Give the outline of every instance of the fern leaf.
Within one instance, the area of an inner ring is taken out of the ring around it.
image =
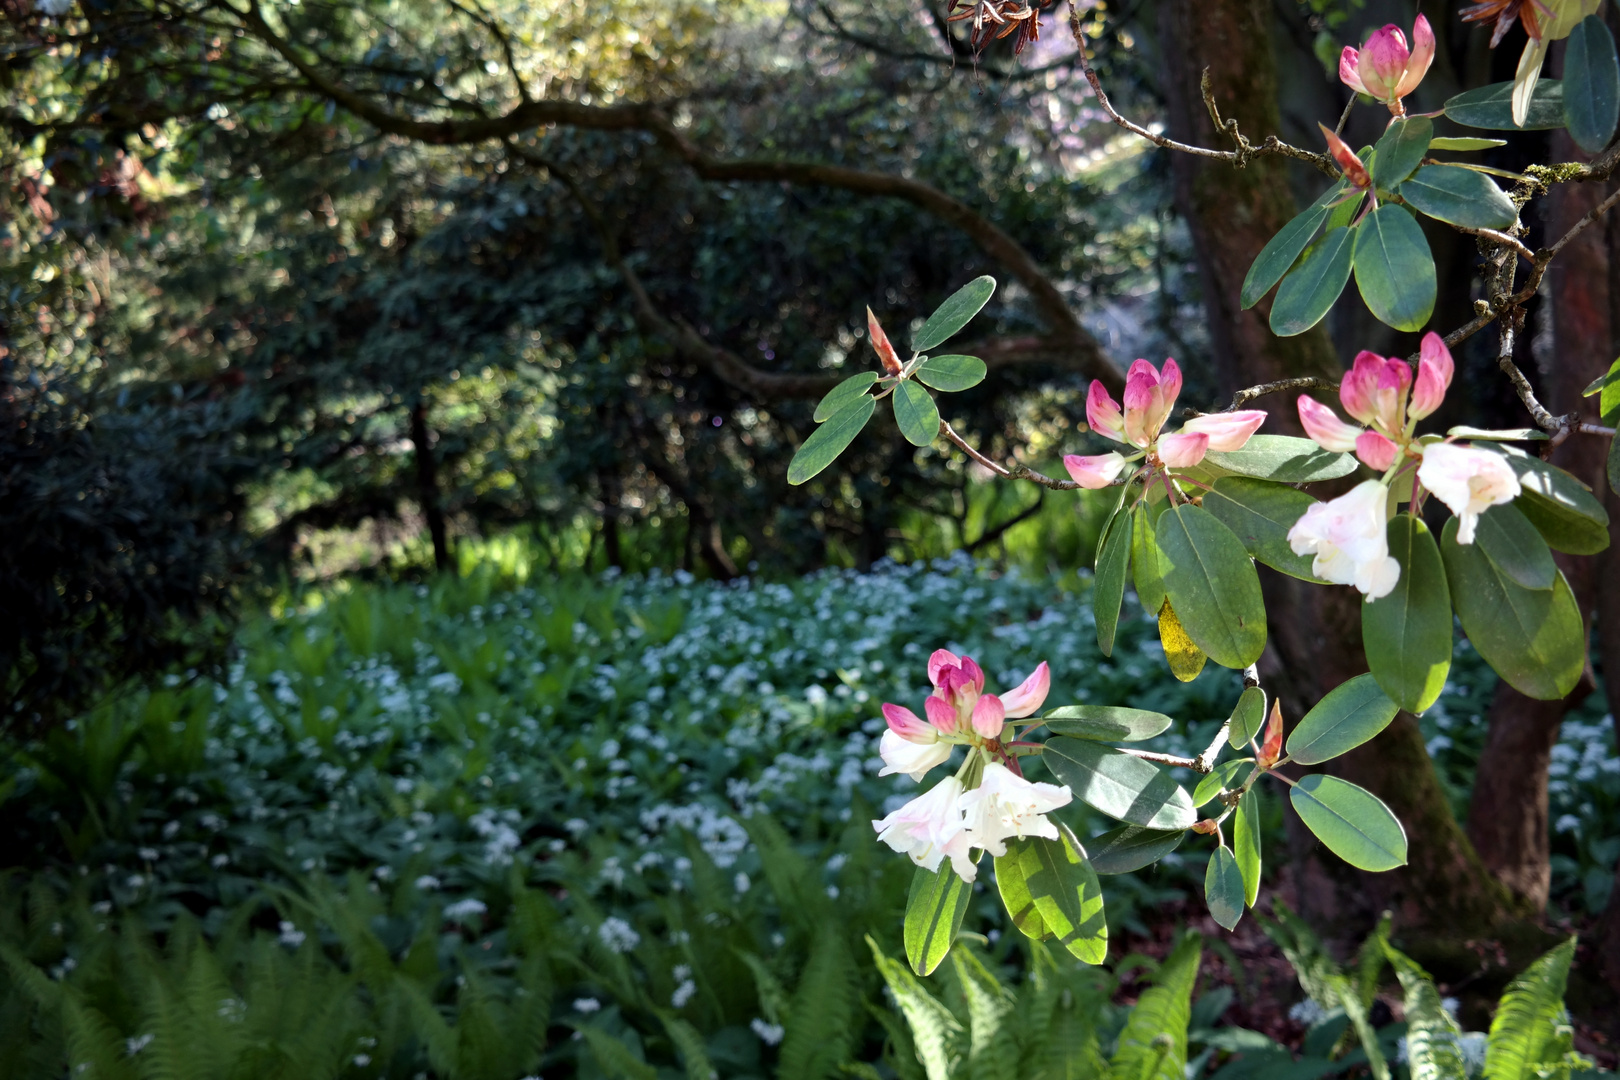
[[[927,991],[905,964],[887,957],[872,938],[867,939],[876,964],[910,1029],[915,1046],[916,1058],[922,1065],[929,1080],[949,1080],[961,1058],[962,1028],[954,1014]]]
[[[1438,990],[1426,972],[1415,962],[1384,941],[1382,947],[1385,955],[1397,974],[1404,992],[1404,1009],[1408,1025],[1407,1050],[1411,1080],[1466,1080],[1466,1068],[1461,1049],[1460,1028],[1444,1006]]]
[[[579,1028],[603,1073],[614,1080],[657,1080],[657,1070],[641,1058],[621,1039],[598,1027],[587,1025]]]
[[[1187,1048],[1187,1032],[1191,1010],[1191,994],[1197,977],[1201,955],[1201,938],[1188,933],[1159,968],[1156,985],[1142,994],[1119,1037],[1118,1046],[1110,1063],[1110,1074],[1118,1080],[1184,1080]]]
[[[736,949],[735,953],[749,968],[753,975],[757,986],[759,1003],[765,1020],[772,1024],[787,1025],[791,1014],[791,1006],[786,992],[774,974],[760,957],[746,950]]]
[[[1484,1069],[1484,1080],[1537,1080],[1539,1066],[1553,1063],[1563,1055],[1558,1048],[1558,1028],[1563,1010],[1562,1001],[1577,939],[1572,937],[1536,961],[1511,983],[1499,1003],[1489,1031]]]
[[[1015,1006],[1015,1000],[978,958],[965,948],[958,948],[951,951],[955,971],[967,1001],[969,1013],[969,1058],[970,1072],[974,1080],[1015,1080],[1017,1053],[1007,1026],[1004,1022]]]
[[[1037,1047],[1031,1058],[1044,1064],[1044,1076],[1050,1080],[1100,1080],[1108,1074],[1108,1062],[1103,1058],[1096,1023],[1097,1011],[1086,1004],[1070,989],[1065,989],[1059,994],[1049,1022],[1046,1028],[1044,1045]]]
[[[819,1080],[833,1073],[852,1051],[858,997],[855,966],[841,935],[823,930],[816,938],[794,994],[780,1057],[780,1075],[798,1080]]]
[[[703,1037],[695,1027],[666,1009],[654,1008],[655,1012],[683,1060],[688,1080],[713,1080],[718,1074],[709,1059]]]
[[[63,994],[62,1015],[65,1032],[70,1074],[83,1080],[133,1080],[134,1073],[131,1068],[127,1045],[110,1022],[98,1010],[81,1002],[76,993]]]

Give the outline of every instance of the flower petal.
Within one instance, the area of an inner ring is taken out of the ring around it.
[[[1161,437],[1157,444],[1159,456],[1164,465],[1170,468],[1188,468],[1201,462],[1209,446],[1210,438],[1207,434],[1200,432],[1180,432]]]
[[[1020,719],[1034,714],[1044,702],[1050,690],[1050,668],[1043,660],[1031,675],[1026,678],[1018,687],[1000,697],[1007,719]]]
[[[1342,51],[1339,64],[1339,74],[1342,83],[1357,93],[1371,95],[1362,81],[1358,72],[1359,60],[1359,51],[1353,47],[1347,46]]]
[[[1264,410],[1242,410],[1238,411],[1208,414],[1188,420],[1182,427],[1183,432],[1203,433],[1209,436],[1208,451],[1230,452],[1241,448],[1268,417]]]
[[[1397,99],[1404,98],[1415,90],[1427,73],[1433,61],[1436,50],[1436,40],[1431,27],[1425,16],[1419,14],[1415,20],[1411,54],[1404,73],[1395,91]]]
[[[1441,336],[1431,331],[1422,338],[1419,366],[1408,409],[1408,415],[1414,419],[1421,419],[1433,413],[1440,407],[1454,375],[1454,361]]]
[[[1398,445],[1380,433],[1368,430],[1361,433],[1356,440],[1356,452],[1359,459],[1370,468],[1379,472],[1387,471],[1394,463],[1399,453]]]
[[[948,736],[957,734],[958,720],[957,712],[954,706],[939,697],[931,696],[924,701],[926,715],[930,723],[941,733]]]
[[[931,743],[937,740],[938,733],[930,724],[905,707],[888,703],[883,703],[881,710],[891,732],[903,738],[922,743]]]
[[[944,649],[937,649],[930,657],[927,666],[927,672],[930,683],[937,689],[940,685],[940,670],[946,667],[959,667],[961,662],[957,655]]]
[[[1094,490],[1110,486],[1123,470],[1126,464],[1125,458],[1119,453],[1112,452],[1107,454],[1091,456],[1065,455],[1063,462],[1071,477],[1084,488]]]
[[[1362,429],[1344,422],[1329,408],[1307,395],[1301,395],[1297,402],[1300,419],[1308,437],[1326,450],[1342,453],[1356,449],[1356,441]]]
[[[972,715],[972,727],[982,737],[988,739],[998,739],[1004,727],[1005,709],[1000,698],[992,694],[985,694],[980,697],[974,707]]]
[[[1123,414],[1119,403],[1115,401],[1101,382],[1094,379],[1089,388],[1086,407],[1087,421],[1093,431],[1115,441],[1125,442]]]

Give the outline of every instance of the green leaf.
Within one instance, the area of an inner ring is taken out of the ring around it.
[[[1499,1003],[1489,1030],[1483,1075],[1485,1080],[1538,1080],[1543,1076],[1556,1074],[1543,1071],[1543,1067],[1553,1065],[1563,1054],[1558,1030],[1563,1024],[1563,1000],[1577,939],[1572,937],[1534,962],[1511,983]]]
[[[1154,863],[1176,849],[1187,835],[1184,829],[1164,830],[1151,829],[1135,825],[1125,825],[1092,838],[1088,847],[1091,863],[1098,874],[1118,874],[1129,873]]]
[[[958,332],[984,307],[995,291],[997,281],[987,274],[973,280],[946,299],[935,311],[913,337],[912,345],[915,352],[926,352],[947,340]]]
[[[1223,791],[1228,788],[1235,777],[1247,769],[1252,769],[1254,762],[1252,758],[1239,758],[1222,763],[1200,779],[1192,794],[1193,805],[1200,808],[1207,804]]]
[[[1062,783],[1068,785],[1076,798],[1118,820],[1155,829],[1185,829],[1196,822],[1197,816],[1188,793],[1154,764],[1099,743],[1060,736],[1047,741],[1042,757],[1051,773]]]
[[[1165,591],[1151,510],[1144,502],[1136,506],[1132,515],[1131,563],[1135,587],[1142,607],[1148,612],[1159,612],[1164,605]]]
[[[1370,171],[1376,187],[1386,191],[1392,191],[1418,168],[1429,149],[1433,135],[1433,122],[1426,117],[1414,116],[1401,120],[1394,120],[1387,128],[1374,147],[1374,154]]]
[[[1309,439],[1275,435],[1253,435],[1243,448],[1235,451],[1209,452],[1204,459],[1206,463],[1227,473],[1289,484],[1306,483],[1337,478],[1355,472],[1357,461],[1352,454],[1326,451]]]
[[[1430,145],[1430,150],[1457,151],[1473,151],[1493,148],[1507,144],[1507,140],[1479,137],[1438,137],[1431,140]]]
[[[1260,789],[1254,786],[1242,796],[1233,819],[1233,852],[1242,875],[1247,906],[1253,907],[1257,900],[1261,877],[1262,857]]]
[[[1427,241],[1413,216],[1398,205],[1385,204],[1362,219],[1355,228],[1354,268],[1359,292],[1370,311],[1384,323],[1402,331],[1420,331],[1432,315],[1437,291],[1435,265]]]
[[[1406,864],[1407,840],[1404,828],[1384,803],[1365,789],[1336,777],[1318,773],[1304,776],[1290,790],[1291,803],[1304,824],[1331,851],[1353,867],[1369,871],[1384,871]]]
[[[866,393],[868,388],[878,380],[879,374],[873,371],[864,371],[843,380],[823,397],[813,413],[813,420],[818,424],[826,420],[843,407]]]
[[[1400,186],[1399,193],[1410,205],[1430,217],[1467,228],[1505,229],[1517,221],[1517,209],[1505,193],[1486,175],[1474,170],[1452,165],[1430,165],[1424,167]]]
[[[1155,973],[1156,985],[1142,994],[1119,1035],[1116,1049],[1106,1075],[1117,1080],[1186,1080],[1187,1032],[1191,1015],[1191,994],[1196,982],[1201,958],[1201,938],[1188,932]]]
[[[1514,504],[1541,533],[1552,548],[1572,554],[1594,554],[1607,548],[1609,541],[1609,516],[1603,505],[1585,484],[1560,468],[1509,446],[1485,445],[1478,448],[1506,456],[1520,482],[1523,491]]]
[[[1312,556],[1295,554],[1287,539],[1288,532],[1316,499],[1299,489],[1282,484],[1240,476],[1220,478],[1202,500],[1202,507],[1233,531],[1249,554],[1262,563],[1296,578],[1320,583],[1311,573]]]
[[[1493,565],[1507,577],[1524,588],[1534,590],[1552,589],[1558,570],[1550,550],[1542,536],[1512,503],[1490,507],[1480,516],[1476,526],[1475,542]]]
[[[1059,841],[1040,837],[1008,838],[1005,855],[994,859],[997,886],[1010,917],[1022,933],[1035,940],[1054,938],[1078,960],[1096,966],[1106,959],[1108,937],[1100,883],[1079,842],[1066,826],[1058,823]]]
[[[1461,1030],[1446,1008],[1438,990],[1425,971],[1407,956],[1386,943],[1382,944],[1386,957],[1395,969],[1404,993],[1404,1011],[1407,1022],[1407,1049],[1411,1080],[1456,1080],[1467,1076],[1467,1071],[1460,1044]]]
[[[923,1064],[927,1080],[949,1080],[959,1061],[964,1035],[961,1025],[949,1008],[934,998],[904,965],[886,956],[869,935],[866,939],[879,972],[883,977],[910,1029],[918,1060]]]
[[[866,424],[875,409],[876,401],[869,395],[863,394],[843,406],[805,440],[790,462],[786,479],[792,485],[803,484],[827,468],[850,443]]]
[[[987,369],[985,362],[978,357],[954,354],[927,357],[915,372],[915,378],[927,385],[943,392],[954,392],[968,389],[982,382],[986,375]]]
[[[1581,615],[1565,579],[1559,573],[1552,589],[1536,590],[1524,588],[1495,565],[1476,544],[1459,545],[1455,539],[1459,524],[1453,517],[1443,529],[1441,548],[1450,590],[1459,619],[1474,648],[1499,675],[1527,696],[1550,701],[1567,696],[1579,680],[1585,661],[1585,633]]]
[[[1266,643],[1265,611],[1255,567],[1236,535],[1210,513],[1188,503],[1167,509],[1157,522],[1165,588],[1179,620],[1193,640],[1214,662],[1237,670],[1257,661]]]
[[[1245,886],[1242,874],[1234,854],[1223,844],[1215,850],[1207,866],[1205,879],[1206,903],[1210,914],[1216,923],[1229,931],[1233,930],[1241,918],[1244,908]]]
[[[1583,396],[1588,396],[1597,392],[1600,396],[1599,406],[1601,423],[1606,426],[1620,426],[1620,359],[1616,359],[1605,374],[1591,386]]]
[[[1175,678],[1184,684],[1197,678],[1204,668],[1208,659],[1207,655],[1190,636],[1178,617],[1173,605],[1167,598],[1160,609],[1157,624],[1161,645],[1168,667]]]
[[[897,384],[892,399],[896,419],[903,436],[915,446],[923,447],[931,444],[940,432],[940,420],[937,408],[929,392],[914,381],[906,380]]]
[[[1407,512],[1392,519],[1386,529],[1389,553],[1400,565],[1400,577],[1389,594],[1361,605],[1362,637],[1371,675],[1394,705],[1418,715],[1434,704],[1445,685],[1451,661],[1453,618],[1445,571],[1436,541],[1422,520]]]
[[[1054,734],[1099,741],[1140,741],[1152,738],[1162,733],[1173,724],[1172,718],[1160,713],[1123,707],[1088,705],[1071,705],[1057,708],[1046,713],[1044,719]]]
[[[1597,154],[1607,146],[1620,119],[1620,62],[1612,35],[1600,16],[1593,14],[1586,17],[1571,31],[1565,46],[1563,76],[1565,91],[1563,106],[1566,125],[1575,142],[1590,154]]]
[[[1248,687],[1241,694],[1229,720],[1229,743],[1235,747],[1246,747],[1262,732],[1266,718],[1266,698],[1263,690],[1258,687]]]
[[[1464,425],[1459,425],[1447,430],[1446,436],[1457,439],[1515,442],[1522,441],[1546,441],[1549,437],[1546,433],[1534,428],[1500,429],[1485,429]]]
[[[1116,513],[1110,522],[1099,545],[1094,581],[1094,614],[1099,648],[1105,656],[1111,656],[1125,587],[1130,551],[1131,528],[1128,516]]]
[[[1364,674],[1344,682],[1324,696],[1305,716],[1289,735],[1286,746],[1287,754],[1299,764],[1316,764],[1338,756],[1368,741],[1387,727],[1398,711],[1397,705],[1389,699],[1371,674]]]
[[[911,884],[903,926],[904,947],[908,962],[918,975],[928,975],[936,969],[950,950],[965,915],[973,887],[962,880],[946,862],[936,873],[918,866]]]
[[[1262,249],[1250,267],[1243,282],[1240,299],[1242,309],[1248,309],[1256,303],[1286,274],[1315,236],[1330,212],[1329,208],[1319,202],[1294,217],[1280,229]]]
[[[1466,126],[1498,130],[1544,130],[1564,127],[1563,85],[1560,81],[1543,78],[1537,82],[1525,123],[1521,126],[1514,123],[1512,113],[1513,81],[1496,83],[1454,96],[1445,103],[1443,111],[1448,119]]]
[[[1304,333],[1321,320],[1342,292],[1350,276],[1354,246],[1352,230],[1340,225],[1330,230],[1296,268],[1283,279],[1269,317],[1269,325],[1275,334],[1286,337]]]

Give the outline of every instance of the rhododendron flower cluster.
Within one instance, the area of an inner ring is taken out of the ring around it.
[[[1043,661],[1020,686],[1001,696],[984,693],[984,673],[972,659],[939,649],[929,658],[928,675],[934,690],[925,701],[926,721],[904,706],[886,703],[881,708],[888,726],[879,745],[884,767],[880,775],[906,773],[919,782],[934,766],[944,763],[958,744],[969,748],[961,770],[874,824],[880,840],[932,872],[948,858],[954,871],[965,881],[975,881],[977,866],[973,850],[1003,856],[1008,837],[1058,837],[1057,827],[1044,815],[1072,801],[1070,788],[1025,780],[1001,739],[1007,721],[1029,717],[1042,706],[1050,689],[1050,667]]]
[[[1341,81],[1357,93],[1368,95],[1387,105],[1391,113],[1398,117],[1406,115],[1402,99],[1414,91],[1426,74],[1435,57],[1436,41],[1428,20],[1420,14],[1414,24],[1411,46],[1398,26],[1390,24],[1374,32],[1361,50],[1346,46],[1341,54],[1339,69]]]
[[[1128,372],[1122,408],[1099,380],[1091,382],[1087,402],[1087,419],[1092,430],[1112,440],[1138,448],[1143,452],[1128,457],[1116,452],[1094,456],[1068,455],[1063,461],[1073,480],[1089,490],[1110,486],[1130,463],[1146,455],[1152,465],[1173,469],[1193,467],[1210,451],[1225,452],[1242,448],[1267,417],[1263,410],[1248,410],[1210,414],[1190,419],[1176,433],[1160,434],[1182,386],[1182,375],[1174,359],[1167,359],[1160,370],[1144,359],[1135,360]]]
[[[1382,480],[1367,480],[1340,498],[1311,506],[1287,535],[1295,554],[1314,554],[1313,573],[1327,581],[1354,585],[1370,600],[1389,594],[1399,577],[1399,565],[1389,556],[1385,531],[1389,502],[1387,486],[1408,469],[1414,467],[1417,482],[1459,517],[1458,543],[1473,543],[1478,516],[1490,507],[1516,498],[1521,490],[1516,474],[1501,455],[1469,446],[1416,437],[1416,424],[1439,409],[1454,375],[1455,364],[1443,339],[1431,331],[1422,340],[1417,376],[1405,361],[1362,351],[1340,384],[1340,403],[1363,427],[1344,422],[1328,407],[1303,394],[1298,401],[1299,418],[1308,436],[1325,450],[1354,453],[1366,466],[1385,474]]]

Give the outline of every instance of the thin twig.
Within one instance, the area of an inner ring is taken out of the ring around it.
[[[1496,230],[1485,228],[1477,228],[1458,225],[1451,226],[1458,231],[1483,238],[1510,249],[1528,261],[1534,263],[1537,255],[1517,238],[1508,234]]]
[[[1083,487],[1078,482],[1054,479],[1022,465],[1007,468],[989,458],[968,443],[946,421],[941,420],[939,432],[977,463],[1003,479],[1027,480],[1054,490],[1075,490]]]
[[[1230,404],[1222,412],[1235,411],[1255,399],[1275,393],[1297,390],[1318,390],[1329,393],[1338,393],[1339,383],[1329,379],[1313,376],[1303,376],[1279,380],[1246,388],[1236,392]],[[1182,410],[1183,417],[1190,418],[1206,414],[1190,407]]]
[[[1114,748],[1122,753],[1144,760],[1173,767],[1182,767],[1204,772],[1209,772],[1207,768],[1200,770],[1196,759],[1124,747]]]

